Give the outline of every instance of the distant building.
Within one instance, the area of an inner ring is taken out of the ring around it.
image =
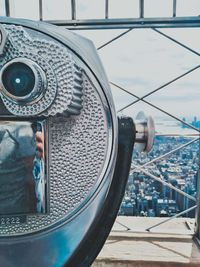
[[[194,205],[194,202],[171,188],[151,178],[140,171],[132,169],[133,173],[130,176],[127,185],[126,195],[122,203],[119,214],[121,215],[136,216],[148,216],[152,217],[161,216],[174,216],[179,212],[191,207]],[[148,171],[158,177],[171,184],[181,190],[192,196],[196,197],[197,181],[197,173],[199,166],[198,156],[199,150],[199,144],[196,142],[189,146],[172,154],[165,158],[157,161],[148,166]],[[172,149],[177,146],[177,137],[163,137],[156,137],[155,144],[149,156],[141,155],[136,152],[133,155],[133,160],[135,165],[141,165],[146,163],[152,159],[160,156],[168,152]],[[189,137],[180,137],[178,140],[179,144],[183,144],[188,142]],[[191,211],[184,216],[194,217],[194,211]],[[198,122],[197,118],[194,118],[194,123]]]

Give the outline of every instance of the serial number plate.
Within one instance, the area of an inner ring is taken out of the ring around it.
[[[4,217],[0,216],[0,226],[7,225],[12,225],[17,224],[26,223],[26,216],[2,216]]]

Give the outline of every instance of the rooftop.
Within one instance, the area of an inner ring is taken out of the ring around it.
[[[148,232],[143,230],[149,227],[149,226],[163,221],[163,218],[150,218],[118,216],[116,221],[110,234],[102,250],[93,264],[92,267],[105,266],[111,266],[120,267],[125,266],[127,267],[131,266],[144,267],[148,266],[155,267],[160,266],[164,267],[171,266],[169,267],[178,266],[200,266],[200,256],[199,249],[193,239],[193,229],[188,225],[194,225],[194,219],[188,218],[177,218],[159,226]]]

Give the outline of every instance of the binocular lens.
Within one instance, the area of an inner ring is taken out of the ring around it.
[[[2,74],[2,82],[7,92],[14,96],[19,97],[21,97],[26,96],[31,93],[35,85],[35,75],[31,68],[28,65],[21,62],[16,62],[11,64],[5,68]]]

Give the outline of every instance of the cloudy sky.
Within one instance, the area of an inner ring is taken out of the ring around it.
[[[99,54],[102,60],[109,79],[140,97],[180,75],[199,64],[199,57],[176,44],[150,29],[134,29],[126,35],[109,45],[99,50]],[[200,101],[200,68],[190,74],[169,86],[150,96],[146,100],[168,111],[181,118],[184,117],[191,118],[195,115],[200,119],[199,107]],[[109,14],[111,18],[130,17],[138,17],[139,11],[139,0],[109,0],[109,7],[110,9]],[[70,19],[70,10],[71,12],[70,0],[43,0],[44,12],[44,19]],[[105,7],[105,1],[101,0],[77,0],[77,19],[96,18],[103,18]],[[200,53],[200,43],[199,41],[200,31],[197,27],[192,29],[162,29],[161,31],[169,35]],[[28,0],[11,0],[11,16],[38,19],[38,1]],[[171,16],[173,0],[145,0],[145,17],[167,16]],[[93,40],[96,48],[126,30],[101,30],[93,31],[77,31],[76,32]],[[200,0],[177,0],[177,16],[195,16],[200,14]],[[165,115],[144,103],[140,102],[124,111],[125,114],[136,114],[139,110],[143,110],[157,118],[165,117]],[[117,110],[136,99],[112,86],[112,90]],[[0,0],[1,9],[0,14],[4,16],[4,1]]]

